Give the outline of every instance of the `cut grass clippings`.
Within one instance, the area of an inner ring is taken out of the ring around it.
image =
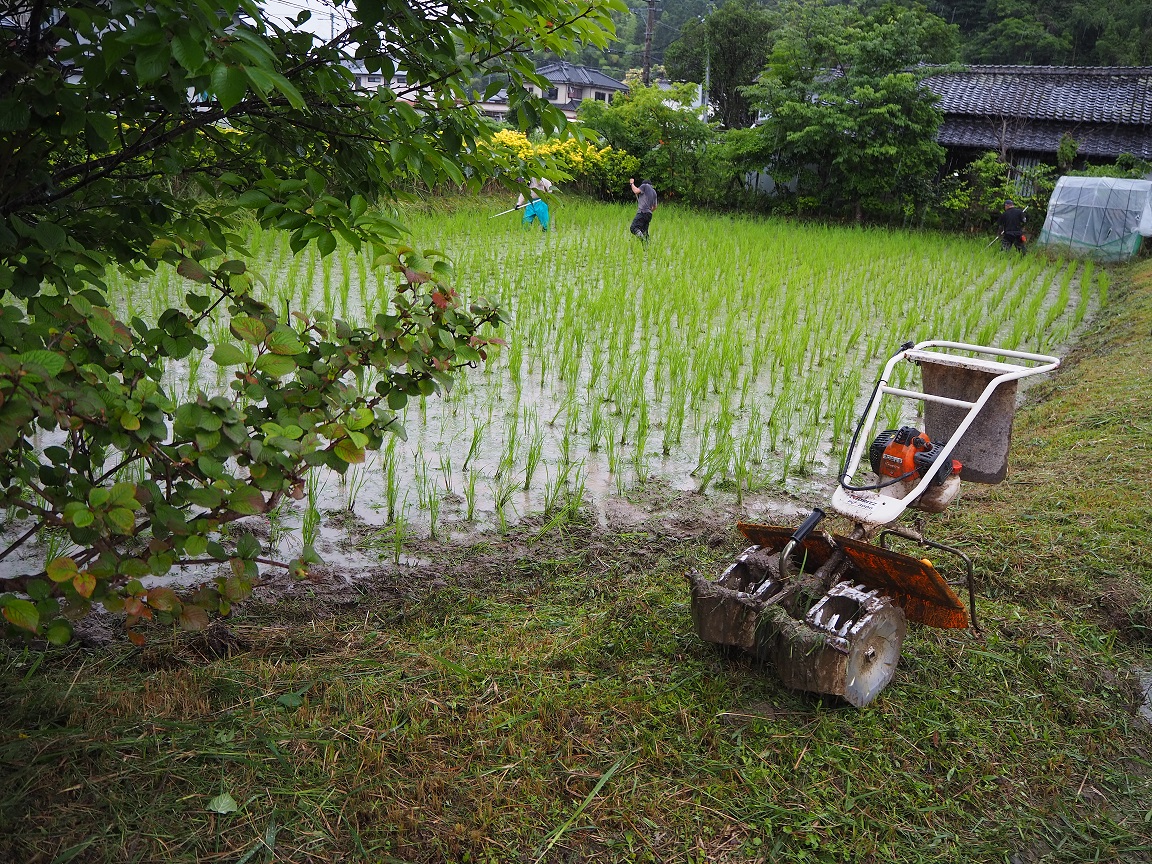
[[[1152,862],[1152,732],[1139,715],[1135,668],[1152,668],[1148,610],[1152,602],[1146,526],[1150,523],[1152,267],[1146,265],[1114,281],[1111,303],[1056,378],[1034,391],[1017,421],[1012,476],[1000,487],[966,487],[965,498],[931,528],[933,539],[960,544],[976,557],[984,635],[912,627],[894,683],[866,711],[784,689],[764,666],[718,653],[693,634],[683,573],[692,566],[715,573],[741,548],[736,532],[701,523],[689,528],[659,514],[627,531],[576,520],[540,539],[530,523],[468,548],[425,546],[428,565],[383,573],[350,589],[316,584],[316,597],[245,606],[229,623],[231,638],[154,635],[149,646],[6,653],[0,710],[0,860],[27,862],[489,861]],[[231,656],[214,660],[204,646],[233,647]]]

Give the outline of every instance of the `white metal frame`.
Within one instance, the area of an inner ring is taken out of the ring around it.
[[[839,478],[831,502],[832,510],[869,528],[886,525],[896,520],[911,503],[925,491],[996,389],[1004,383],[1050,372],[1060,365],[1059,357],[939,340],[927,340],[896,354],[887,362],[868,408],[845,471]],[[854,475],[871,438],[880,403],[885,395],[930,402],[968,409],[968,413],[937,457],[930,469],[903,498],[890,497],[875,491],[854,492],[844,488],[843,483]],[[973,402],[888,386],[894,368],[902,359],[911,362],[923,361],[998,374],[987,385],[977,400]],[[962,351],[1041,364],[1032,366],[945,353],[949,351]]]

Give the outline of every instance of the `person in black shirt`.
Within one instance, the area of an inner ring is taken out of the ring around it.
[[[1022,254],[1025,250],[1023,227],[1026,221],[1025,211],[1016,207],[1011,199],[1005,201],[1004,210],[1000,215],[998,221],[1001,232],[1002,250],[1007,251],[1012,248],[1016,248]]]

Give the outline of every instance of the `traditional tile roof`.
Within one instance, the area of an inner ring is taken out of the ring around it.
[[[588,67],[572,64],[565,61],[559,61],[538,67],[537,72],[553,83],[565,83],[616,91],[621,91],[629,89],[627,85],[599,71]]]
[[[947,72],[927,77],[924,82],[940,99],[939,106],[946,118],[937,140],[944,145],[1054,153],[1062,135],[1069,134],[1077,141],[1080,154],[1112,158],[1124,152],[1152,159],[1152,67],[972,66],[961,72]]]
[[[1083,124],[1026,120],[1002,122],[996,118],[956,117],[947,115],[937,135],[937,142],[947,147],[959,147],[986,150],[1002,150],[1042,153],[1055,153],[1063,136],[1068,133],[1077,143],[1077,151],[1080,155],[1113,159],[1124,152],[1152,162],[1152,127]]]

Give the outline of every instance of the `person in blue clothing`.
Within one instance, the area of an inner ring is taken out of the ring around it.
[[[527,200],[522,192],[518,198],[517,208],[523,207],[524,211],[522,222],[522,226],[527,227],[535,220],[539,222],[544,233],[550,230],[550,216],[547,203],[538,193],[546,194],[552,192],[552,183],[545,178],[537,178],[531,180],[529,184],[529,199]]]

